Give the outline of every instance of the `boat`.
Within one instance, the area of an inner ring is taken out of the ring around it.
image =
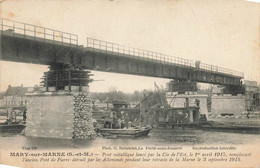
[[[1,123],[0,126],[0,133],[21,133],[24,128],[25,128],[25,124],[9,124],[11,125]]]
[[[103,136],[108,136],[125,137],[136,137],[147,136],[152,128],[150,127],[133,127],[129,128],[119,129],[103,128],[99,129],[98,132]]]

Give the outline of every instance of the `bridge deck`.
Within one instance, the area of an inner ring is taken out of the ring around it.
[[[175,79],[186,79],[208,83],[230,85],[240,85],[240,81],[243,77],[243,73],[215,66],[197,62],[190,60],[149,51],[124,46],[91,38],[87,38],[87,43],[85,47],[78,45],[78,36],[76,35],[38,26],[8,20],[4,19],[0,19],[1,37],[1,59],[10,61],[27,62],[42,64],[50,64],[55,62],[76,64],[80,64],[91,70],[95,70],[130,74]]]

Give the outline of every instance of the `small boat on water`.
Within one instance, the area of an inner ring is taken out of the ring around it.
[[[133,128],[118,129],[102,128],[97,131],[103,136],[108,136],[125,137],[136,137],[147,136],[152,128],[150,127],[131,127]]]
[[[0,133],[21,133],[24,128],[25,128],[25,124],[12,124],[8,125],[6,124],[0,123]]]

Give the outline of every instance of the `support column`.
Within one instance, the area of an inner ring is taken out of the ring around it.
[[[191,110],[189,111],[190,119],[190,123],[193,123],[193,111]]]

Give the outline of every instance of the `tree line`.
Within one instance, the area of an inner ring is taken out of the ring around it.
[[[137,90],[132,93],[125,93],[121,91],[120,91],[113,87],[114,88],[110,88],[108,92],[92,92],[91,95],[92,98],[97,99],[101,102],[104,103],[112,103],[113,101],[117,101],[134,102],[139,102],[151,92],[153,92],[153,90],[149,90],[145,89],[141,91],[139,91]],[[203,88],[197,91],[198,94],[203,94],[208,95],[211,93],[211,89],[209,88]],[[160,90],[164,92],[166,91],[162,89],[161,89]]]
[[[125,93],[121,91],[119,91],[115,88],[111,88],[108,92],[92,92],[91,95],[92,98],[97,99],[101,102],[106,103],[112,103],[113,101],[117,101],[134,102],[138,102],[140,101],[149,94],[153,90],[149,90],[145,89],[141,91],[139,91],[137,90],[132,93]]]

